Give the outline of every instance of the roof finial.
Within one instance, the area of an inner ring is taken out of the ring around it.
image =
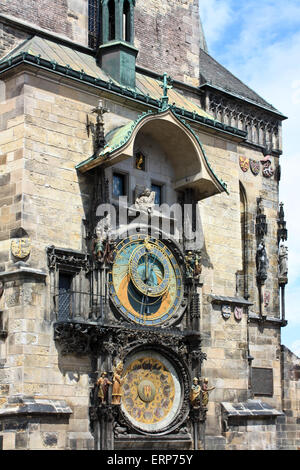
[[[161,100],[162,102],[162,110],[164,110],[168,108],[169,107],[169,103],[168,90],[173,88],[171,84],[173,82],[170,76],[167,76],[167,73],[164,73],[163,76],[163,84],[160,85],[160,86],[163,90],[163,96]]]

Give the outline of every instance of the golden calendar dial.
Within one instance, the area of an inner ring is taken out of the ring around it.
[[[109,280],[109,288],[112,301],[119,312],[129,320],[142,325],[153,326],[160,325],[174,316],[180,306],[183,296],[183,281],[180,267],[173,253],[161,240],[142,234],[130,236],[119,243],[116,248],[116,254]]]

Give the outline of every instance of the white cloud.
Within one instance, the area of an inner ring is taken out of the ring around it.
[[[205,26],[205,34],[208,45],[220,39],[232,18],[230,1],[226,0],[199,0],[200,9],[200,13],[202,21]]]
[[[291,345],[291,348],[295,355],[296,354],[299,358],[300,356],[300,340],[298,340],[294,341]]]
[[[209,18],[202,15],[205,34],[208,26],[209,35],[207,36],[208,48],[213,56],[239,78],[290,119],[283,122],[283,156],[281,157],[282,177],[280,192],[280,198],[285,204],[285,212],[289,233],[289,275],[290,283],[287,289],[286,302],[286,315],[290,325],[285,329],[285,343],[291,349],[299,347],[298,343],[291,343],[295,338],[295,327],[299,332],[300,339],[300,310],[299,306],[300,290],[300,194],[299,188],[300,174],[299,129],[300,97],[300,63],[299,59],[300,43],[300,0],[249,0],[245,2],[234,0],[226,0],[227,9],[223,0],[205,1],[206,7],[205,13]],[[225,12],[222,20],[217,14],[217,24],[220,24],[220,31],[214,36],[214,9],[219,5]],[[289,326],[293,335],[293,339],[289,339],[287,334]],[[229,12],[234,12],[234,22],[232,17],[228,18]],[[202,9],[202,0],[200,0],[200,13]]]

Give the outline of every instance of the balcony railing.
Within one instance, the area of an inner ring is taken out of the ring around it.
[[[57,321],[62,322],[71,320],[98,321],[104,319],[105,311],[106,313],[107,304],[105,300],[105,296],[97,295],[92,295],[90,293],[66,290],[54,295],[54,309]]]

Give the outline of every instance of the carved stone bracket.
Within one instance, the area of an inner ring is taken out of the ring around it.
[[[54,339],[61,345],[61,354],[92,355],[97,355],[102,354],[114,357],[124,358],[130,351],[141,346],[147,345],[158,346],[171,349],[176,354],[184,361],[189,364],[193,359],[201,362],[206,358],[204,353],[201,350],[201,339],[199,333],[190,331],[183,333],[179,330],[173,329],[160,330],[138,326],[106,326],[81,322],[67,321],[69,322],[57,322],[54,326]]]
[[[66,267],[66,266],[75,270],[83,270],[89,272],[91,268],[91,260],[88,254],[60,248],[57,248],[54,246],[47,247],[48,266],[50,270],[54,270],[60,268]]]

